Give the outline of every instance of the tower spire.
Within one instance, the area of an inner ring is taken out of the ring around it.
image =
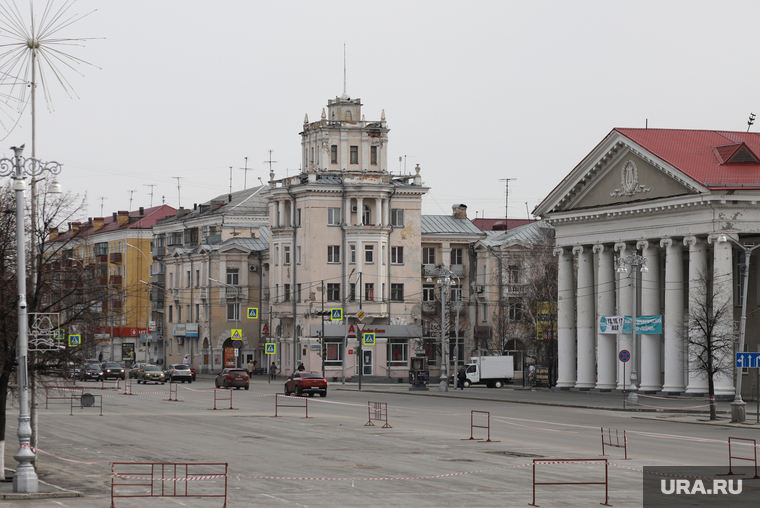
[[[341,99],[346,100],[348,99],[346,83],[346,45],[344,41],[344,87],[343,94],[341,98]]]

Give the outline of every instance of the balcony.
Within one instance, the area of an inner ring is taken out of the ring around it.
[[[165,274],[163,273],[155,273],[153,274],[152,275],[152,280],[153,284],[159,284],[163,285],[165,282]]]
[[[159,246],[161,247],[153,247],[152,250],[152,256],[155,258],[161,257],[165,255],[166,250],[164,246]]]
[[[453,273],[454,274],[460,277],[464,277],[466,276],[465,265],[452,265],[451,264],[450,269]]]
[[[431,301],[424,301],[426,302],[422,302],[422,312],[427,314],[431,314],[436,313],[437,309],[440,305],[437,304],[437,302]]]
[[[226,298],[230,299],[234,299],[243,293],[239,287],[235,286],[236,287],[225,287],[225,294]]]
[[[122,253],[111,253],[109,257],[110,261],[110,263],[122,263]]]
[[[206,300],[208,295],[207,290],[206,288],[199,288],[198,291],[200,299],[205,300]]]
[[[525,286],[522,284],[513,284],[511,283],[506,285],[506,291],[508,295],[512,296],[521,295],[523,294],[525,290]]]
[[[115,286],[121,286],[122,284],[122,276],[113,276],[113,275],[109,277],[109,281],[110,285]]]
[[[96,255],[95,258],[95,262],[99,264],[106,263],[108,263],[108,256],[107,254],[103,254],[101,255]]]
[[[98,286],[107,286],[108,284],[108,278],[106,277],[100,277],[96,279],[96,282]]]
[[[122,309],[122,301],[118,300],[114,300],[110,301],[104,301],[102,304],[102,310],[105,311],[110,309],[111,310],[115,310],[117,311]]]
[[[432,277],[437,275],[437,269],[436,265],[430,264],[423,264],[422,267],[422,275],[424,276],[428,276]]]

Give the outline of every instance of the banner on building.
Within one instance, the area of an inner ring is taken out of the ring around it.
[[[624,334],[629,335],[632,333],[631,316],[600,316],[598,329],[600,334]],[[652,315],[650,316],[637,316],[636,323],[636,334],[662,334],[662,315]]]
[[[537,340],[557,340],[557,302],[541,301],[543,302],[537,302],[537,318],[536,322],[537,334]]]

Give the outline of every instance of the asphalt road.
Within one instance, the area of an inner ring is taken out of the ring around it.
[[[267,383],[266,378],[254,377],[250,391],[232,390],[232,411],[229,400],[218,401],[215,411],[212,379],[177,385],[179,402],[170,402],[168,385],[132,385],[134,396],[99,389],[100,383],[84,383],[90,393],[103,396],[103,417],[97,408],[71,410],[67,401],[54,400],[46,410],[43,398],[39,414],[40,481],[82,493],[85,497],[52,499],[3,501],[3,507],[110,507],[110,462],[228,463],[228,507],[479,507],[527,506],[532,500],[532,459],[601,459],[600,427],[626,430],[629,460],[624,460],[622,449],[608,449],[609,503],[619,507],[642,506],[642,467],[651,465],[728,465],[727,436],[755,438],[757,429],[697,424],[697,416],[688,421],[665,414],[510,403],[498,400],[502,390],[472,389],[461,392],[419,394],[396,388],[365,386],[363,391],[331,383],[328,396],[292,399],[293,406],[308,403],[308,420],[304,408],[281,407],[275,419],[275,392],[282,392],[282,381]],[[544,507],[598,506],[604,499],[604,486],[600,485],[538,486],[537,503]],[[537,469],[537,481],[604,482],[602,463],[544,465]],[[222,499],[179,497],[162,499],[116,498],[115,507],[223,506]],[[164,488],[193,493],[217,494],[223,491],[223,479],[170,483]],[[369,401],[387,403],[389,428],[367,426]],[[5,466],[15,468],[15,408],[9,408]],[[216,474],[219,467],[193,468],[191,474]],[[487,415],[470,411],[490,412],[490,441],[467,439],[487,437]],[[147,492],[145,487],[118,490],[122,493]],[[573,394],[555,394],[562,400],[580,400]]]

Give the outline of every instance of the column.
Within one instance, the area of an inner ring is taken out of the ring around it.
[[[573,273],[573,256],[568,248],[554,248],[554,255],[559,257],[558,264],[558,371],[557,388],[570,388],[575,386],[576,378],[575,315],[575,289]]]
[[[358,197],[356,198],[357,202],[357,224],[360,225],[364,225],[363,203],[363,199],[362,197]]]
[[[732,247],[730,241],[718,241],[719,233],[708,236],[708,241],[714,245],[713,276],[713,311],[723,311],[723,318],[716,325],[716,334],[723,342],[732,332],[734,311],[733,298],[733,278]],[[719,364],[731,367],[725,372],[718,373],[714,377],[714,383],[715,395],[735,395],[733,359],[727,356],[733,355],[733,350],[717,352],[714,359]]]
[[[628,272],[617,272],[618,280],[617,302],[618,304],[617,309],[618,315],[625,316],[630,316],[632,311],[632,298],[631,300],[632,284],[631,275],[636,276],[636,268],[628,266]],[[630,384],[631,365],[625,363],[618,360],[617,377],[617,389],[621,390],[628,389]],[[631,348],[633,343],[631,334],[625,335],[621,333],[617,336],[618,340],[616,356],[623,350],[629,351],[635,362],[635,355]],[[619,257],[624,257],[632,253],[632,249],[625,243],[616,243],[613,248],[618,253]]]
[[[285,225],[285,202],[284,200],[280,200],[279,202],[278,200],[278,223],[277,223],[279,227],[284,227]]]
[[[390,208],[391,202],[390,198],[386,198],[388,199],[382,199],[385,204],[383,208],[383,224],[388,225],[390,224]]]
[[[598,315],[594,326],[598,330],[597,324],[600,316],[608,316],[615,315],[615,275],[612,248],[597,243],[593,248],[593,252],[597,254],[597,309]],[[617,359],[616,344],[616,335],[597,333],[598,362],[598,374],[596,388],[600,390],[611,390],[615,388]]]
[[[382,204],[383,202],[382,198],[375,198],[375,208],[376,208],[374,216],[376,221],[374,221],[376,226],[383,226],[383,213],[382,215],[383,208]]]
[[[296,220],[295,203],[295,199],[292,199],[288,202],[290,202],[290,222],[289,226],[291,227],[295,227],[296,225]]]
[[[684,353],[682,332],[683,328],[684,305],[683,256],[681,243],[669,238],[665,238],[660,241],[660,246],[665,249],[665,306],[663,318],[664,336],[664,383],[662,391],[673,394],[680,393],[685,390],[684,370]]]
[[[688,291],[689,297],[688,308],[690,313],[693,312],[695,305],[704,304],[703,301],[706,297],[703,278],[706,276],[707,266],[707,255],[706,246],[704,241],[694,236],[687,236],[683,241],[685,246],[689,247]],[[690,368],[693,361],[693,351],[687,347],[688,351],[687,361],[688,368],[688,382],[686,393],[704,394],[708,393],[708,381],[705,375]],[[691,322],[691,318],[687,315],[687,319]]]
[[[572,252],[577,258],[578,265],[577,296],[577,380],[575,387],[581,389],[589,389],[595,386],[596,369],[595,364],[594,313],[594,295],[593,252],[587,247],[577,246],[572,248]]]
[[[342,216],[343,221],[346,225],[350,225],[352,224],[351,219],[351,198],[346,196],[345,200],[343,218]]]
[[[641,273],[641,315],[657,315],[661,314],[660,285],[659,244],[653,242],[641,241],[636,243],[646,260],[647,271]],[[660,334],[639,334],[640,351],[637,357],[639,361],[640,382],[639,391],[648,392],[657,392],[662,389],[661,374],[661,360],[660,355],[662,338]]]

